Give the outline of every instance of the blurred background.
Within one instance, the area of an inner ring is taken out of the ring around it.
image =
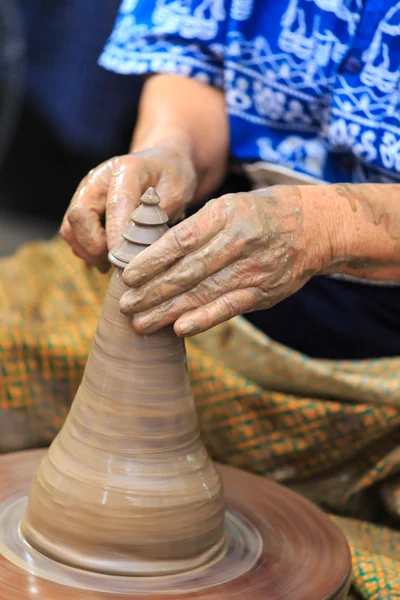
[[[109,157],[126,152],[134,125],[141,83],[135,78],[121,77],[105,71],[97,65],[97,59],[113,26],[120,0],[7,0],[0,0],[0,256],[12,253],[20,244],[28,240],[52,236],[57,232],[64,212],[79,181],[90,169]]]
[[[26,241],[51,237],[57,233],[66,208],[78,184],[89,170],[108,158],[127,152],[136,120],[138,103],[141,91],[140,78],[116,75],[99,67],[97,60],[112,29],[121,0],[0,0],[0,256],[10,254]],[[227,180],[215,195],[249,189],[249,182],[243,176],[230,174]]]

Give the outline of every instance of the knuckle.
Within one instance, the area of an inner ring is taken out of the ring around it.
[[[186,244],[186,235],[184,231],[182,233],[182,228],[175,228],[171,230],[170,240],[171,244],[173,247],[173,249],[175,249],[179,252],[183,250]]]
[[[69,228],[63,223],[60,228],[59,233],[60,236],[64,241],[69,242],[71,238],[71,232]]]
[[[196,232],[196,228],[192,226],[188,226],[185,222],[177,226],[176,226],[170,230],[170,242],[172,246],[173,250],[177,251],[181,254],[185,254],[196,246],[197,236]]]
[[[229,318],[231,318],[239,314],[240,314],[240,304],[237,298],[233,296],[229,297],[222,297],[221,300],[222,307],[225,315]]]
[[[97,186],[106,183],[109,177],[111,171],[112,163],[112,159],[100,164],[94,168],[90,170],[86,177],[82,181],[78,190],[88,187]]]
[[[217,230],[222,230],[230,225],[232,213],[229,200],[226,200],[227,196],[222,196],[208,201],[197,213],[200,216],[212,227]]]
[[[136,179],[140,184],[153,178],[155,173],[154,166],[149,164],[149,160],[143,157],[132,155],[126,155],[121,157],[116,157],[113,161],[111,170],[115,188],[118,189],[118,194],[122,191],[125,191],[127,197],[130,197],[131,191],[128,187],[124,190],[124,177],[129,176],[129,180]]]
[[[84,217],[86,211],[85,210],[83,206],[78,204],[73,204],[68,210],[66,216],[71,226],[81,221]]]
[[[112,163],[113,171],[116,170],[118,171],[122,169],[132,169],[136,168],[141,159],[133,154],[127,155],[117,156],[112,159]]]
[[[118,172],[127,165],[127,160],[122,156],[117,156],[112,159],[111,160],[111,169],[112,173]]]
[[[229,193],[217,199],[217,207],[220,213],[227,216],[236,211],[235,209],[239,199],[239,194]]]
[[[205,214],[209,216],[211,212],[215,212],[220,215],[221,202],[221,198],[214,198],[212,199],[207,201],[204,205],[198,212],[198,214]]]
[[[210,290],[210,286],[203,282],[199,284],[193,289],[189,291],[186,296],[189,303],[190,307],[202,306],[208,303],[212,295],[215,290],[213,289]]]

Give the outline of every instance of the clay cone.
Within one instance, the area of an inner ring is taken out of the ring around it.
[[[198,422],[187,372],[184,345],[170,327],[148,336],[139,336],[132,327],[131,319],[119,311],[119,299],[127,289],[122,279],[122,270],[132,258],[166,231],[167,216],[159,206],[159,198],[153,189],[143,196],[141,205],[132,215],[120,245],[110,253],[110,259],[117,267],[112,276],[83,378],[65,423],[36,472],[22,526],[22,534],[33,547],[58,561],[86,569],[109,573],[135,575],[172,573],[191,569],[209,560],[222,548],[224,540],[223,528],[224,514],[221,480],[199,437]]]

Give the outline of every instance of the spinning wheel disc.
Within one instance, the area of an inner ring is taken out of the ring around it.
[[[95,574],[98,592],[82,581],[91,581],[92,574],[64,566],[44,558],[41,573],[36,566],[34,552],[19,537],[17,521],[13,522],[12,515],[16,516],[23,495],[28,493],[34,472],[45,450],[9,454],[0,458],[0,474],[2,485],[0,496],[0,600],[69,600],[73,597],[82,600],[134,600],[138,599],[163,600],[169,597],[174,599],[225,600],[344,600],[349,586],[351,560],[349,550],[344,536],[322,511],[300,496],[268,480],[225,466],[220,467],[224,484],[226,504],[228,509],[227,529],[235,539],[229,544],[226,553],[218,562],[193,572],[165,577],[139,577],[131,578]],[[65,574],[54,581],[54,568]],[[74,582],[72,587],[60,584],[60,580]],[[13,544],[22,548],[19,556]],[[11,518],[5,518],[6,510],[10,511]]]

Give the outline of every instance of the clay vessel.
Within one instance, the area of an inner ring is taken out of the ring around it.
[[[167,216],[160,207],[157,193],[151,188],[142,198],[142,204],[132,214],[120,245],[110,253],[110,260],[115,266],[83,377],[65,424],[51,445],[35,475],[21,529],[24,537],[37,550],[58,561],[84,569],[117,574],[163,574],[190,570],[210,560],[224,545],[224,510],[221,480],[200,439],[197,417],[187,371],[184,344],[169,327],[146,337],[136,333],[129,318],[119,311],[119,300],[127,289],[122,279],[122,271],[130,259],[161,236],[167,228]]]

